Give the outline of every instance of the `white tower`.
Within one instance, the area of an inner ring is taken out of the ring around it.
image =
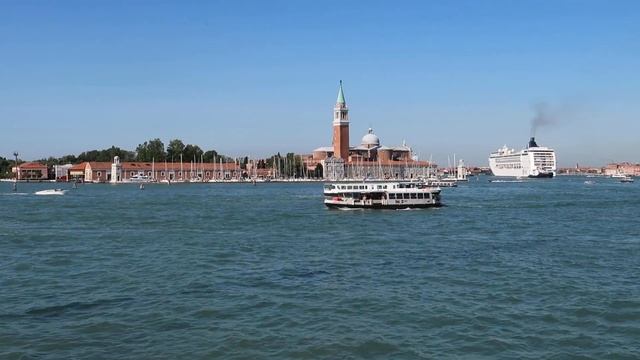
[[[111,176],[110,183],[116,183],[120,181],[121,179],[121,166],[120,161],[118,156],[115,156],[113,162],[111,166]]]

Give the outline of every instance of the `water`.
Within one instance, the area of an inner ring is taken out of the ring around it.
[[[141,192],[136,186],[83,185],[64,196],[34,196],[34,191],[55,186],[51,184],[18,184],[24,195],[10,195],[11,184],[0,183],[0,359],[120,359],[124,358],[191,359],[217,358],[236,359],[272,358],[276,359],[563,358],[640,358],[640,183],[621,184],[609,179],[596,179],[593,185],[584,184],[584,178],[566,178],[518,183],[490,183],[483,178],[443,192],[444,208],[409,211],[344,211],[324,209],[321,184],[231,184],[149,185]]]

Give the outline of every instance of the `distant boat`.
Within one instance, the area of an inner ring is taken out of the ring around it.
[[[49,189],[45,190],[37,191],[33,194],[38,195],[64,195],[67,191],[68,190],[60,189]]]
[[[634,181],[634,179],[632,177],[626,176],[622,178],[621,177],[619,181],[622,183],[633,183]]]
[[[437,187],[457,187],[457,180],[454,178],[446,177],[448,178],[436,179],[429,179],[424,182],[430,186]]]
[[[140,173],[132,176],[128,179],[123,181],[124,182],[143,183],[151,182],[153,180],[148,176]]]

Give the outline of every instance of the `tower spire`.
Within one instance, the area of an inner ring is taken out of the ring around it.
[[[340,80],[339,90],[337,100],[337,104],[346,104],[346,102],[344,96],[342,84],[342,80]]]
[[[349,155],[349,123],[348,110],[344,96],[342,84],[342,79],[340,83],[337,101],[334,107],[333,128],[333,137],[334,157],[340,158],[344,161],[348,161]]]

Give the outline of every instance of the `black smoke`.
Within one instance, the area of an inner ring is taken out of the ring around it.
[[[534,116],[531,120],[531,137],[535,137],[536,133],[539,128],[544,127],[550,126],[556,124],[560,121],[560,109],[554,108],[545,102],[541,102],[533,105]]]

